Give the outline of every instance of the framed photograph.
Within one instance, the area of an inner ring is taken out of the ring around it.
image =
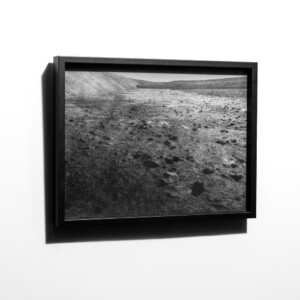
[[[55,208],[56,226],[118,222],[149,222],[215,218],[254,218],[256,214],[256,134],[257,112],[257,63],[165,60],[59,57],[54,57],[55,118]]]

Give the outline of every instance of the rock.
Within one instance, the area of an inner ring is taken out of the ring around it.
[[[150,155],[146,153],[142,153],[142,159],[145,160],[152,160],[152,159],[151,155]]]
[[[236,143],[238,141],[235,139],[231,139],[231,141],[232,143]]]
[[[176,194],[169,192],[168,192],[165,194],[167,198],[176,198],[177,197]]]
[[[194,182],[192,188],[192,192],[190,193],[194,196],[198,196],[200,195],[205,191],[203,182],[199,180],[199,181]]]
[[[226,210],[226,206],[225,206],[222,204],[215,203],[217,204],[212,204],[212,207],[218,210]]]
[[[163,178],[159,179],[157,183],[158,183],[158,186],[162,187],[168,185],[169,184],[168,179],[164,179]]]
[[[95,131],[89,131],[90,134],[95,135]]]
[[[221,145],[225,145],[227,143],[225,141],[221,140],[217,140],[216,143]]]
[[[239,166],[236,164],[232,163],[230,166],[233,168],[237,168]]]
[[[170,140],[174,140],[174,141],[178,140],[178,137],[174,135],[168,135],[168,136]]]
[[[186,156],[186,160],[187,160],[191,162],[195,162],[194,158],[192,157],[194,156],[188,155]]]
[[[69,119],[69,122],[74,122],[74,120],[73,119]]]
[[[142,155],[142,153],[138,151],[137,152],[133,154],[133,158],[136,159],[140,158]]]
[[[174,143],[168,140],[167,139],[164,143],[164,145],[165,145],[171,148],[171,149],[175,149],[176,147]]]
[[[242,175],[238,174],[231,174],[230,177],[236,181],[240,181],[243,177]]]
[[[144,166],[148,168],[155,168],[159,166],[159,165],[156,161],[152,160],[145,160],[143,163]]]
[[[103,138],[105,140],[110,140],[112,139],[108,136],[104,135]]]
[[[177,179],[178,178],[178,174],[174,172],[165,172],[164,175],[164,177],[169,178]]]
[[[207,174],[211,174],[215,172],[215,170],[211,168],[207,167],[206,166],[203,170],[203,173],[209,175]]]
[[[179,162],[181,159],[179,157],[175,156],[173,156],[173,161],[175,162]]]
[[[143,125],[139,124],[141,125],[137,125],[135,126],[139,129],[145,129],[148,127],[145,125]]]
[[[173,162],[173,159],[166,157],[165,160],[167,164],[173,164],[174,160]]]

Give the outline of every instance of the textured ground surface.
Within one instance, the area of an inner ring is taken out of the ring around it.
[[[102,96],[96,99],[66,98],[66,218],[126,216],[189,213],[199,213],[233,211],[245,211],[246,193],[246,89],[219,89],[187,90],[151,89],[143,88],[117,94]]]

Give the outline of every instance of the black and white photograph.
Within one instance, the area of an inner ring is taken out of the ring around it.
[[[96,218],[110,218],[207,214],[246,211],[246,163],[247,141],[247,75],[163,73],[78,71],[66,70],[65,79],[65,220]]]

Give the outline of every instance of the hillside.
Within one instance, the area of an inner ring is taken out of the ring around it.
[[[247,81],[246,77],[242,77],[210,80],[186,81],[156,82],[146,81],[128,78],[111,72],[88,72],[66,71],[66,83],[65,87],[66,91],[66,98],[80,99],[88,99],[107,94],[114,94],[138,88],[167,89],[179,90],[186,89],[246,89]]]
[[[120,92],[135,89],[137,85],[143,83],[140,81],[128,78],[109,72],[86,72],[66,71],[66,77],[65,94],[67,98],[92,98],[100,95]]]
[[[235,78],[230,78],[220,79],[208,80],[186,81],[182,81],[160,82],[145,82],[138,84],[137,88],[145,88],[168,89],[175,89],[173,90],[182,89],[245,89],[247,86],[247,77],[237,77]]]

